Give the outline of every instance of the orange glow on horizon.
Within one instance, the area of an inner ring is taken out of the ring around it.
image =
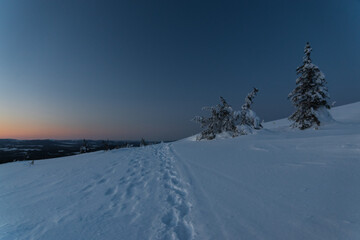
[[[35,139],[80,139],[84,138],[91,139],[102,139],[109,138],[109,136],[114,136],[110,139],[114,139],[116,133],[107,129],[102,129],[95,127],[90,128],[81,126],[76,126],[76,124],[71,125],[69,124],[52,123],[36,121],[21,120],[19,119],[15,120],[3,118],[0,121],[0,139],[18,139],[22,140]]]
[[[79,136],[83,136],[85,132],[80,130],[64,127],[47,125],[35,124],[29,124],[21,123],[23,124],[15,123],[5,123],[0,120],[0,138],[28,139],[56,139],[73,138]]]

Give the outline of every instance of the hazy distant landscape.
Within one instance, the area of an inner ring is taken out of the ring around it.
[[[44,159],[61,157],[73,155],[80,153],[80,148],[83,144],[83,140],[26,140],[4,139],[0,139],[0,164],[10,162],[16,161],[31,160],[39,160]],[[118,148],[131,147],[138,147],[141,141],[109,141],[108,144],[110,149]],[[105,150],[104,141],[102,140],[88,140],[87,142],[90,152],[94,151]]]

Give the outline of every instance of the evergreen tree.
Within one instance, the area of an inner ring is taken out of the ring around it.
[[[89,151],[89,149],[87,141],[84,139],[83,140],[83,144],[80,148],[80,153],[85,153]]]
[[[237,118],[235,115],[233,110],[223,97],[220,98],[221,103],[215,106],[209,107],[204,107],[203,110],[207,110],[211,112],[210,117],[204,117],[196,116],[193,120],[200,123],[203,130],[199,136],[197,140],[206,139],[210,140],[215,138],[217,134],[221,133],[226,132],[230,133],[233,137],[237,136],[236,122]]]
[[[239,123],[238,130],[241,135],[245,135],[251,132],[252,130],[250,129],[261,129],[262,127],[261,122],[260,124],[260,119],[256,114],[251,108],[251,104],[252,105],[257,94],[259,90],[255,88],[245,97],[245,102],[242,106],[242,107],[241,111],[236,112],[239,118]]]
[[[110,150],[110,145],[109,140],[105,140],[107,141],[103,140],[102,142],[104,151],[106,151]]]
[[[146,143],[143,137],[140,142],[140,147],[146,146]]]
[[[318,67],[312,63],[310,56],[312,49],[309,43],[307,43],[304,50],[303,64],[296,69],[297,73],[299,76],[296,81],[296,88],[290,93],[288,97],[296,108],[296,111],[288,118],[293,122],[292,127],[298,128],[302,130],[312,127],[315,124],[319,126],[320,124],[321,115],[327,114],[329,116],[327,109],[330,109],[330,104],[328,103],[329,97],[328,91],[324,74],[320,71]]]

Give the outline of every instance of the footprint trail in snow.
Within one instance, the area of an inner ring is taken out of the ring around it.
[[[175,162],[176,160],[172,152],[170,144],[160,144],[146,147],[133,152],[130,156],[129,164],[125,174],[115,181],[113,176],[111,180],[98,180],[104,182],[109,185],[104,193],[105,197],[109,197],[109,204],[107,208],[106,215],[111,215],[115,217],[120,217],[127,220],[130,228],[137,225],[143,227],[142,231],[147,231],[149,239],[171,239],[188,240],[194,238],[194,228],[192,223],[190,214],[191,210],[191,204],[188,199],[188,192],[183,181],[176,169]],[[145,223],[152,224],[148,227]],[[115,176],[116,171],[111,172]]]
[[[189,215],[191,208],[191,204],[188,200],[188,192],[174,165],[175,161],[174,156],[171,151],[171,145],[164,145],[157,153],[160,164],[160,172],[162,176],[160,178],[164,188],[164,196],[166,200],[166,207],[163,211],[161,219],[163,226],[158,235],[162,239],[194,239],[194,229],[191,221]]]

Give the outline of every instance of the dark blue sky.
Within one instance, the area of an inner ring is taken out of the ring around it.
[[[312,59],[325,74],[332,99],[340,105],[360,100],[360,0],[249,1],[85,1],[9,0],[2,2],[0,10],[0,109],[2,113],[0,121],[1,137],[32,138],[84,138],[137,139],[142,138],[160,140],[176,139],[188,136],[198,131],[199,127],[189,120],[195,115],[202,114],[201,106],[217,104],[219,96],[223,96],[236,109],[240,108],[247,93],[254,87],[260,88],[259,96],[255,100],[254,110],[266,121],[289,116],[293,109],[286,96],[295,87],[296,67],[301,64],[305,43],[309,40],[313,48]]]

